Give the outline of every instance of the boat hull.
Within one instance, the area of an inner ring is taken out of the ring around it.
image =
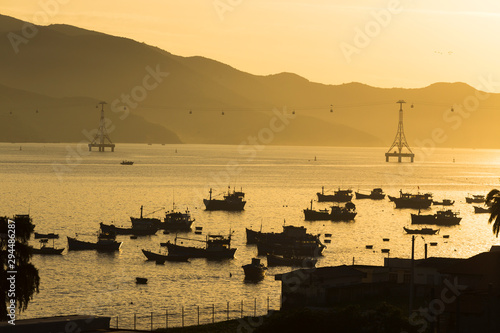
[[[68,241],[68,251],[77,250],[95,250],[103,252],[111,252],[118,251],[122,243],[114,241],[100,241],[96,243],[81,241],[71,237],[67,237]]]
[[[187,262],[189,258],[190,257],[182,256],[164,255],[148,251],[143,249],[142,251],[145,256],[146,256],[147,260],[156,261],[168,261]]]
[[[440,202],[438,201],[434,201],[432,202],[434,206],[435,205],[450,206],[454,204],[455,201],[449,200],[444,200]]]
[[[326,211],[317,211],[309,209],[304,209],[304,215],[306,221],[320,221],[324,220],[337,221],[349,221],[354,219],[357,214],[356,212],[345,211],[341,212],[330,213]]]
[[[331,195],[327,195],[317,192],[318,202],[348,202],[352,200],[352,195],[339,195],[335,194]]]
[[[207,210],[212,211],[220,210],[227,211],[240,211],[244,210],[244,207],[246,203],[246,201],[238,201],[218,200],[214,199],[210,200],[208,199],[204,199],[203,201]]]
[[[34,238],[37,239],[58,239],[60,235],[52,233],[46,234],[39,233],[35,232],[34,234]]]
[[[424,224],[441,225],[445,226],[458,225],[460,222],[462,218],[460,217],[454,216],[437,218],[435,215],[425,215],[411,214],[411,223],[414,224]]]
[[[402,198],[394,198],[394,203],[395,201],[396,208],[404,208],[423,209],[428,208],[432,205],[432,200],[430,199],[415,200]]]
[[[330,220],[330,213],[327,211],[317,211],[309,209],[304,209],[304,214],[306,222],[307,221],[315,221],[326,220]]]
[[[377,193],[365,194],[357,192],[355,192],[355,198],[358,199],[366,199],[377,200],[381,200],[385,198],[385,194]]]
[[[303,227],[289,226],[283,226],[283,232],[279,233],[269,232],[271,233],[266,233],[258,231],[254,231],[250,229],[246,229],[247,240],[247,244],[256,244],[260,242],[263,243],[293,244],[299,242],[318,242],[319,240],[318,236],[307,233],[307,229]]]
[[[117,235],[130,235],[143,236],[152,235],[156,234],[157,230],[156,228],[138,228],[140,227],[125,228],[117,227],[113,225],[109,225],[102,223],[100,225],[102,232],[107,233],[114,233]]]
[[[242,266],[242,267],[244,271],[246,281],[247,280],[251,280],[256,281],[264,279],[267,268],[261,265],[260,266],[251,264],[249,264]]]
[[[425,228],[419,229],[410,229],[403,227],[403,228],[407,234],[422,234],[431,235],[435,234],[440,230],[438,229]]]
[[[61,255],[64,250],[64,248],[57,248],[47,247],[44,247],[40,248],[32,248],[32,252],[33,254],[50,255]]]
[[[164,245],[168,248],[168,254],[174,256],[184,256],[190,258],[196,258],[219,259],[229,259],[234,258],[234,254],[237,248],[228,248],[208,249],[195,247],[183,246],[168,242]]]

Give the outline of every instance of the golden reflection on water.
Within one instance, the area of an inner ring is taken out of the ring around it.
[[[437,242],[437,246],[429,246],[429,256],[470,257],[498,243],[487,223],[488,214],[474,214],[472,205],[464,202],[468,193],[485,194],[493,188],[500,188],[500,152],[495,150],[440,149],[413,164],[384,163],[385,148],[266,147],[254,157],[238,153],[237,146],[201,145],[118,145],[115,153],[93,153],[75,158],[68,157],[68,144],[24,144],[21,152],[17,145],[0,144],[0,169],[2,184],[2,214],[9,215],[30,212],[38,232],[55,232],[61,235],[55,247],[67,247],[65,237],[78,234],[81,239],[94,240],[99,222],[128,226],[130,216],[138,216],[142,204],[146,213],[163,208],[171,209],[173,201],[178,209],[189,209],[196,220],[193,226],[202,226],[204,233],[226,234],[234,230],[232,246],[238,248],[235,259],[221,262],[208,262],[202,259],[194,259],[189,263],[166,263],[163,267],[145,261],[141,249],[159,250],[159,243],[173,239],[175,235],[158,235],[131,240],[126,236],[118,236],[124,244],[118,253],[102,254],[89,251],[65,253],[58,257],[32,257],[41,273],[41,290],[22,317],[85,313],[101,314],[114,316],[165,310],[178,311],[178,306],[208,305],[215,303],[263,300],[269,296],[274,307],[278,307],[281,284],[273,279],[274,274],[284,272],[288,268],[270,268],[263,282],[256,284],[244,284],[242,267],[256,255],[256,248],[245,244],[245,227],[267,231],[280,231],[283,224],[305,225],[311,233],[332,233],[332,240],[316,266],[348,264],[354,263],[381,265],[386,254],[381,253],[381,248],[390,248],[390,257],[410,257],[412,236],[404,234],[402,226],[409,226],[411,209],[397,209],[388,201],[354,200],[358,213],[354,222],[304,222],[302,211],[321,189],[351,188],[355,191],[382,187],[386,194],[398,195],[399,190],[415,192],[432,192],[436,200],[447,198],[457,201],[451,209],[459,211],[463,218],[460,226],[442,227],[438,235],[416,238],[416,258],[424,256],[424,243]],[[242,213],[205,212],[202,199],[208,196],[208,189],[213,186],[215,194],[226,191],[228,185],[246,192],[247,205]],[[149,277],[150,281],[145,287],[135,285],[135,276]],[[134,166],[123,166],[118,163],[123,160],[135,161]],[[327,208],[329,203],[314,203],[315,208]],[[364,247],[369,244],[374,246],[370,251]],[[161,217],[162,209],[153,216]],[[430,208],[429,213],[442,207]],[[66,171],[57,173],[61,166]]]

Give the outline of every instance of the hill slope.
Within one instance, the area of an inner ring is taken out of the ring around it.
[[[0,79],[1,89],[13,88],[17,90],[29,91],[62,102],[61,98],[84,96],[89,99],[73,99],[82,114],[87,114],[95,101],[106,100],[116,115],[122,115],[126,107],[134,115],[166,128],[187,143],[221,143],[238,144],[268,128],[274,116],[273,109],[295,111],[296,118],[284,130],[274,134],[273,144],[357,146],[378,146],[391,144],[397,129],[398,106],[395,102],[403,98],[409,102],[405,107],[405,133],[411,145],[417,145],[425,139],[431,138],[434,130],[439,127],[446,132],[446,139],[440,145],[452,147],[500,147],[500,140],[496,140],[494,126],[500,119],[494,107],[500,103],[499,94],[489,94],[475,111],[459,113],[459,106],[477,94],[476,89],[461,83],[438,83],[422,89],[380,89],[357,83],[338,85],[325,85],[311,82],[292,73],[258,76],[243,72],[216,61],[201,57],[180,57],[157,48],[125,38],[111,36],[66,25],[54,25],[46,27],[39,26],[37,35],[18,45],[19,52],[15,52],[8,38],[0,38]],[[48,134],[51,126],[64,127],[69,120],[61,114],[51,119],[37,121],[37,140],[57,140]],[[0,15],[0,35],[22,35],[23,22]],[[121,139],[135,142],[138,129],[129,128],[130,137]],[[57,138],[60,142],[71,138],[69,132]],[[9,107],[14,107],[21,101],[11,98]],[[0,115],[5,116],[9,110],[2,108]],[[458,112],[450,114],[453,104]],[[33,99],[33,107],[41,101]],[[95,118],[86,119],[94,124]],[[140,134],[143,139],[148,135]]]

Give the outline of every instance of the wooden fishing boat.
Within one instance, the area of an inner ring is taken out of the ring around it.
[[[259,258],[252,258],[252,262],[249,264],[243,265],[242,267],[244,271],[246,281],[247,280],[258,281],[264,279],[267,268],[261,263]]]
[[[439,232],[439,229],[426,228],[416,229],[411,229],[404,227],[403,228],[407,234],[424,234],[431,235],[435,234]]]
[[[184,256],[190,258],[224,259],[234,258],[235,248],[230,248],[231,236],[230,234],[227,238],[221,235],[207,235],[206,239],[204,240],[193,239],[181,237],[176,237],[174,244],[169,241],[165,243],[161,243],[162,246],[166,246],[168,250],[168,254],[174,256]],[[205,243],[205,247],[186,246],[177,244],[178,239],[202,242]]]
[[[175,255],[165,255],[157,253],[156,253],[142,249],[143,254],[146,256],[147,260],[154,261],[168,261],[187,262],[189,258],[189,257],[185,256]]]

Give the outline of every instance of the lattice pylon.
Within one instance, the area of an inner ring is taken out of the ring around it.
[[[96,147],[100,150],[98,151],[104,151],[106,147],[107,148],[111,148],[111,151],[114,151],[115,144],[113,144],[109,137],[105,124],[104,109],[104,105],[108,103],[104,102],[100,102],[101,108],[101,115],[99,127],[98,131],[89,145],[89,150],[90,152],[92,147]],[[105,142],[107,139],[108,143]]]
[[[401,157],[410,157],[412,163],[414,158],[414,154],[408,144],[404,133],[403,118],[403,112],[402,105],[407,102],[400,100],[396,103],[400,104],[399,115],[398,129],[394,141],[389,149],[385,155],[387,163],[389,161],[389,157],[398,157],[398,162],[401,162]],[[407,153],[403,153],[403,148],[405,148],[409,151]],[[397,147],[397,152],[395,151],[391,153],[392,149]]]

